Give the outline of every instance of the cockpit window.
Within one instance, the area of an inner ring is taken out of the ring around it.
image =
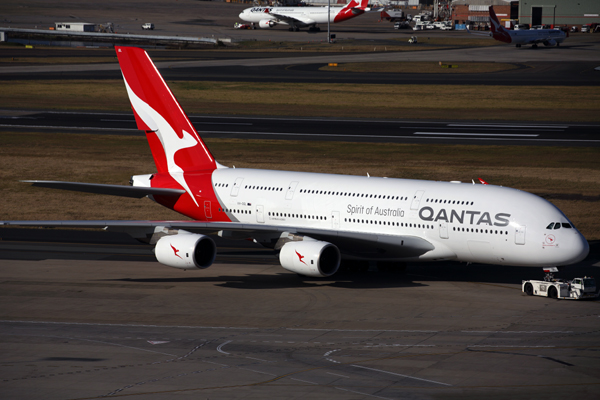
[[[560,222],[556,222],[554,226],[555,231],[556,229],[560,229],[561,227],[561,226]]]
[[[572,228],[571,224],[567,223],[562,223],[562,227],[565,228]]]
[[[553,222],[549,224],[546,229],[553,229],[554,225],[554,222]]]

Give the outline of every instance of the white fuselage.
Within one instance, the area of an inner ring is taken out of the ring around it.
[[[266,20],[273,21],[282,24],[289,24],[286,20],[281,19],[271,14],[282,15],[296,20],[297,25],[308,25],[322,23],[327,23],[329,17],[329,22],[333,23],[337,15],[343,7],[332,7],[328,13],[328,7],[253,7],[244,10],[239,15],[240,19],[248,22],[259,23]],[[264,12],[268,9],[270,13]]]
[[[546,42],[553,41],[557,43],[561,43],[565,40],[566,36],[565,32],[559,30],[551,29],[541,29],[537,30],[512,30],[508,31],[510,35],[512,44],[525,44],[542,43]]]
[[[390,253],[367,256],[372,259],[443,260],[526,266],[554,266],[571,264],[584,258],[588,251],[587,240],[570,223],[563,213],[548,201],[532,194],[514,189],[489,185],[398,179],[245,169],[216,169],[212,175],[212,183],[223,212],[234,222],[327,230],[360,234],[371,234],[422,238],[433,245],[434,249],[416,257],[404,257]],[[560,229],[546,229],[553,222],[562,224]],[[356,254],[368,253],[357,244]]]

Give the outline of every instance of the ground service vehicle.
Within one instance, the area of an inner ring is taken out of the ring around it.
[[[142,29],[145,30],[153,30],[154,28],[154,24],[152,23],[146,23],[142,24]]]
[[[579,299],[594,298],[598,297],[595,281],[592,277],[575,278],[570,281],[565,281],[553,278],[551,274],[548,274],[545,280],[541,281],[537,280],[526,280],[522,281],[522,291],[530,296],[535,295],[559,299]],[[555,268],[551,270],[557,270]]]

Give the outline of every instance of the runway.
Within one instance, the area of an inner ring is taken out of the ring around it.
[[[279,53],[266,54],[245,52],[185,51],[174,52],[159,50],[149,50],[150,56],[156,59],[156,65],[166,80],[266,82],[381,84],[489,85],[600,86],[600,74],[594,69],[600,65],[600,57],[596,58],[594,54],[600,54],[600,44],[591,47],[595,52],[583,57],[565,53],[546,53],[535,60],[515,57],[505,49],[493,48],[462,49],[407,52],[382,52],[351,54]],[[358,73],[343,71],[322,71],[318,70],[329,63],[360,62],[370,62],[374,61],[391,61],[406,62],[411,61],[446,62],[500,62],[516,64],[516,69],[490,73]],[[122,79],[118,64],[114,62],[91,64],[41,65],[7,65],[0,67],[0,80],[75,80],[98,79]],[[38,51],[46,57],[53,56],[46,50],[34,49],[28,52],[10,50],[16,59],[35,56]],[[114,58],[114,50],[98,50],[98,56]],[[57,54],[63,54],[67,57],[74,57],[72,52],[57,50]],[[172,61],[159,61],[167,56],[180,59]],[[89,52],[83,51],[80,56],[90,56]],[[553,49],[538,49],[542,52]]]
[[[207,138],[269,139],[396,143],[413,143],[511,145],[572,146],[600,146],[600,138],[597,133],[600,129],[600,125],[592,124],[504,122],[412,120],[407,119],[387,120],[316,118],[238,117],[220,117],[191,115],[190,119],[201,136]],[[52,112],[29,112],[5,110],[0,113],[0,131],[28,131],[132,135],[145,135],[137,129],[133,116],[129,113]]]
[[[405,274],[383,273],[374,269],[364,273],[341,273],[333,279],[302,279],[278,266],[276,260],[248,264],[246,255],[229,255],[207,270],[182,272],[150,261],[124,261],[123,249],[135,246],[122,237],[106,238],[98,246],[119,253],[112,261],[100,260],[91,252],[78,252],[74,242],[98,241],[103,232],[85,232],[79,236],[72,231],[34,230],[26,241],[21,229],[0,229],[0,340],[2,384],[0,390],[3,398],[60,399],[142,396],[146,398],[260,398],[407,399],[507,397],[516,398],[575,396],[587,400],[600,395],[600,369],[597,362],[600,318],[596,301],[573,302],[526,296],[520,292],[520,280],[540,277],[538,269],[445,263],[411,264]],[[597,254],[568,270],[568,276],[582,276],[598,269]],[[37,247],[53,245],[58,252],[71,254],[71,259]]]

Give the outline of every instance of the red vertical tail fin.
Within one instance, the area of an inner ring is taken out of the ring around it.
[[[146,132],[158,173],[168,173],[174,177],[185,172],[216,169],[216,163],[214,158],[198,134],[146,52],[141,48],[115,46],[117,55],[138,128]]]
[[[489,6],[489,12],[491,28],[493,38],[500,41],[507,43],[511,43],[512,39],[510,35],[506,29],[502,26],[494,11],[493,6]]]

